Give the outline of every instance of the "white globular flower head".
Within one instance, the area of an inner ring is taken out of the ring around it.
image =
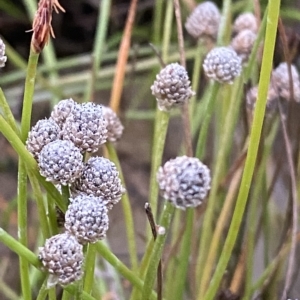
[[[205,1],[200,4],[195,8],[187,19],[186,24],[185,22],[185,27],[188,33],[196,39],[204,37],[209,37],[215,39],[217,36],[218,31],[221,18],[221,15],[217,6],[213,2],[209,1]]]
[[[0,37],[0,68],[4,67],[7,60],[7,56],[5,56],[5,45],[2,39]]]
[[[241,59],[234,50],[228,47],[216,47],[211,50],[207,55],[204,61],[203,66],[206,76],[212,79],[221,83],[225,83],[232,84],[235,78],[239,76],[241,72],[242,68]]]
[[[76,237],[80,244],[93,243],[105,238],[109,225],[108,211],[106,206],[100,198],[90,195],[82,194],[78,194],[74,199],[70,198],[70,203],[66,212],[65,217],[65,227],[68,232]]]
[[[67,99],[65,99],[58,102],[54,107],[51,114],[51,118],[57,123],[60,128],[62,128],[64,124],[66,119],[73,111],[78,104],[71,98]]]
[[[29,131],[28,137],[26,143],[26,147],[31,154],[37,159],[43,147],[53,141],[60,139],[61,135],[60,128],[50,117],[50,119],[46,119],[40,120],[36,123],[36,125],[32,127],[30,133]]]
[[[279,98],[279,96],[277,90],[271,85],[270,85],[268,90],[266,108],[266,117],[270,116],[271,117],[276,110],[277,106],[277,102]],[[256,87],[253,87],[247,92],[246,97],[246,102],[247,108],[252,114],[254,111],[258,96],[258,86],[254,86]]]
[[[254,32],[248,29],[246,29],[241,31],[233,38],[231,42],[231,46],[242,60],[243,63],[248,61],[248,59],[250,55],[257,36]]]
[[[288,68],[288,64],[284,62],[283,62],[274,70],[272,72],[271,81],[275,89],[277,89],[279,95],[282,99],[289,100],[291,99],[291,91],[289,73]],[[295,66],[291,64],[291,81],[293,89],[294,100],[297,102],[300,102],[300,87],[299,74]]]
[[[119,202],[122,196],[125,191],[122,185],[119,173],[114,163],[107,159],[103,157],[91,157],[85,164],[82,174],[74,183],[71,188],[73,192],[78,194],[83,193],[97,197],[100,197],[105,205],[107,205],[108,209],[111,209],[113,205]]]
[[[49,288],[53,286],[58,283],[63,286],[68,285],[76,281],[81,279],[83,274],[82,268],[83,264],[83,248],[81,244],[79,244],[75,237],[67,233],[63,233],[54,236],[46,240],[45,245],[39,248],[39,253],[38,257],[42,263],[43,269],[47,271],[50,275],[48,281],[48,286]]]
[[[45,177],[47,181],[57,184],[67,185],[72,183],[82,174],[83,166],[83,157],[79,150],[72,142],[68,141],[61,140],[57,140],[50,143],[43,147],[38,158],[38,163],[41,175]]]
[[[195,93],[192,91],[188,74],[185,68],[177,63],[171,63],[161,70],[159,74],[156,77],[156,79],[151,87],[152,94],[155,96],[160,110],[167,111],[174,107],[181,106],[189,100]]]
[[[102,106],[90,102],[88,103],[84,103],[80,105],[76,105],[73,110],[68,116],[65,121],[62,130],[62,138],[65,140],[69,140],[75,144],[82,152],[89,152],[93,153],[97,151],[101,145],[105,143],[107,139],[107,123],[103,116]]]
[[[102,106],[103,115],[107,122],[107,140],[111,142],[114,142],[120,139],[122,135],[124,128],[120,120],[117,115],[110,107]]]
[[[258,29],[258,26],[256,18],[253,13],[249,12],[245,12],[247,13],[240,14],[235,20],[233,26],[233,30],[236,34],[246,29],[250,30],[254,33],[257,33]]]
[[[159,168],[157,175],[157,181],[159,185],[161,195],[167,200],[171,202],[174,206],[183,210],[189,207],[196,207],[200,205],[206,197],[210,188],[211,177],[210,176],[210,171],[207,166],[202,163],[198,158],[183,156],[167,161],[163,166]]]

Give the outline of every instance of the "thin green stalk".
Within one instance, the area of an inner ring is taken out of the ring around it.
[[[228,45],[230,40],[231,28],[231,19],[232,5],[231,0],[225,0],[223,1],[222,12],[222,16],[221,21],[219,27],[218,35],[217,40],[217,44],[220,46]]]
[[[101,242],[97,242],[96,245],[97,250],[102,257],[116,269],[119,273],[121,275],[129,281],[133,286],[138,288],[140,290],[144,289],[143,288],[144,282],[121,262],[110,250],[105,244]],[[151,300],[156,300],[156,294],[154,291],[150,290],[149,296]]]
[[[20,135],[19,128],[17,127],[15,119],[8,104],[2,89],[0,87],[0,107],[2,110],[5,118],[10,126],[16,133],[16,134]]]
[[[200,280],[200,289],[198,295],[198,300],[202,299],[208,284],[213,266],[208,260],[206,260],[210,247],[207,245],[210,245],[213,223],[214,214],[218,203],[217,197],[219,185],[223,170],[227,159],[226,155],[231,145],[230,140],[234,127],[237,114],[239,110],[238,99],[231,97],[230,101],[230,105],[225,119],[223,125],[220,144],[223,146],[218,148],[215,165],[212,178],[211,190],[207,201],[207,205],[203,223],[201,233],[200,245],[196,271],[196,276],[197,280]],[[236,91],[243,81],[240,79],[235,81],[234,87]],[[222,100],[226,102],[226,99]],[[218,248],[217,246],[214,251]]]
[[[36,300],[42,300],[46,299],[47,295],[48,295],[48,291],[49,291],[47,287],[47,279],[45,280],[44,281],[41,287],[37,296]]]
[[[39,220],[43,236],[45,239],[50,237],[50,231],[49,227],[48,220],[45,208],[43,195],[36,177],[29,174],[29,177],[33,191],[34,197],[36,201],[37,205],[37,209],[39,217]]]
[[[150,199],[149,203],[150,203],[154,217],[157,215],[158,200],[158,196],[159,190],[156,178],[158,169],[161,165],[163,152],[165,143],[165,139],[168,127],[169,119],[169,113],[167,112],[161,111],[157,108],[156,116],[155,121],[155,128],[152,151],[151,175],[150,176],[150,191],[149,195]]]
[[[210,100],[203,100],[205,101],[207,105],[204,109],[205,110],[204,119],[202,123],[200,132],[196,148],[196,157],[200,158],[200,159],[204,157],[205,152],[206,142],[209,126],[214,110],[217,99],[218,92],[220,88],[220,84],[217,82],[213,82],[211,81],[210,83],[208,96]]]
[[[94,278],[95,262],[97,250],[95,244],[89,244],[85,259],[85,268],[84,281],[84,285],[83,290],[89,294],[91,293],[93,286],[94,282]]]
[[[56,207],[54,199],[48,194],[47,195],[47,213],[49,221],[51,236],[55,235],[59,233],[57,221]]]
[[[194,61],[193,69],[192,82],[192,89],[196,94],[196,95],[191,98],[190,103],[190,113],[191,119],[192,121],[195,116],[195,104],[197,97],[197,93],[199,86],[200,81],[200,77],[202,64],[204,52],[205,52],[203,42],[202,40],[198,40],[197,47],[195,54]],[[191,122],[191,126],[193,126],[194,122]],[[192,128],[193,132],[194,128]]]
[[[65,288],[62,295],[62,300],[71,300],[71,295]]]
[[[138,270],[138,262],[136,245],[134,227],[134,222],[133,217],[132,210],[129,197],[127,191],[122,197],[121,203],[122,205],[125,222],[127,238],[128,247],[130,258],[132,270],[134,271]],[[114,162],[119,172],[120,176],[123,186],[125,186],[125,182],[124,177],[118,157],[118,156],[114,147],[109,141],[106,145],[109,155],[110,159]]]
[[[161,41],[161,32],[163,27],[162,26],[162,19],[163,11],[164,1],[158,0],[155,1],[154,12],[154,16],[152,24],[153,24],[153,27],[152,34],[153,32],[152,39],[151,39],[156,47]]]
[[[0,242],[1,242],[11,250],[26,261],[32,265],[37,268],[41,268],[41,262],[39,261],[37,256],[25,246],[14,238],[4,230],[0,227]]]
[[[27,229],[27,175],[26,168],[23,161],[20,158],[18,166],[18,236],[20,243],[26,247],[28,246]],[[32,296],[30,287],[31,285],[29,279],[29,265],[27,261],[21,256],[19,256],[19,260],[20,268],[19,266],[20,273],[21,285],[22,293],[24,300],[28,300],[32,299]]]
[[[48,296],[49,300],[56,300],[56,289],[57,288],[53,287],[49,289],[48,292]]]
[[[94,47],[92,57],[92,61],[93,59],[92,65],[91,78],[87,82],[87,87],[85,92],[84,101],[85,102],[91,101],[94,87],[94,82],[101,63],[103,54],[105,47],[105,43],[107,32],[108,24],[110,16],[111,0],[102,0],[100,3],[97,27],[94,42]]]
[[[21,138],[23,142],[25,142],[27,138],[28,133],[30,129],[31,116],[32,112],[32,107],[33,97],[35,85],[36,71],[39,55],[30,50],[30,51],[26,76],[25,82],[25,86],[23,102],[22,118],[21,123]]]
[[[160,234],[159,231],[157,237],[155,241],[147,272],[144,280],[144,284],[142,294],[142,298],[140,299],[146,300],[150,299],[151,293],[154,283],[156,277],[158,264],[161,258],[166,238],[168,230],[170,226],[173,214],[174,214],[175,208],[171,202],[167,201],[165,204],[164,209],[162,213],[161,220],[159,226],[165,231]]]
[[[183,239],[181,243],[181,251],[178,258],[178,262],[176,265],[176,269],[174,281],[174,294],[173,300],[180,300],[184,299],[183,294],[184,296],[185,286],[187,282],[187,275],[189,263],[189,258],[191,249],[192,239],[193,227],[194,221],[195,209],[189,207],[187,210],[187,217],[186,215],[187,220],[186,227],[184,233]]]
[[[280,0],[269,1],[268,18],[264,47],[258,94],[254,115],[253,123],[256,126],[252,126],[251,131],[249,145],[244,171],[236,205],[226,240],[222,251],[221,256],[212,279],[209,287],[203,299],[206,300],[210,300],[214,299],[231,255],[239,230],[243,216],[252,180],[257,154],[259,142],[261,134],[265,110],[267,96],[272,66],[276,35],[280,4]]]
[[[257,215],[258,207],[261,191],[265,183],[263,179],[265,175],[265,169],[266,165],[273,143],[275,137],[278,129],[278,122],[273,125],[271,132],[265,141],[265,145],[262,160],[260,166],[255,179],[256,184],[254,185],[254,189],[252,198],[249,205],[249,210],[247,230],[245,242],[247,243],[247,259],[246,276],[245,285],[244,300],[250,299],[250,293],[252,285],[253,265],[253,258],[255,246],[255,238],[257,226]]]

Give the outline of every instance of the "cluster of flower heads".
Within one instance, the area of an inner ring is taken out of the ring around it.
[[[118,171],[114,163],[104,157],[94,156],[83,162],[83,154],[87,152],[94,153],[108,140],[114,142],[122,136],[123,127],[115,113],[110,109],[91,103],[78,104],[70,98],[59,102],[54,108],[49,119],[40,120],[30,131],[26,144],[27,148],[37,160],[41,175],[54,184],[59,188],[63,185],[69,187],[71,191],[70,203],[66,212],[64,221],[65,233],[59,234],[47,239],[45,245],[39,249],[39,257],[44,267],[50,274],[48,282],[49,286],[56,284],[67,285],[81,278],[83,259],[82,244],[93,243],[105,238],[109,223],[108,212],[115,204],[119,202],[124,191]]]
[[[157,175],[157,179],[159,186],[161,195],[167,200],[171,202],[174,206],[180,209],[193,208],[200,205],[206,197],[210,188],[211,177],[210,176],[210,171],[207,166],[202,163],[198,158],[185,156],[181,156],[167,161],[163,166],[159,168]]]
[[[293,100],[298,103],[300,102],[300,82],[299,75],[298,71],[294,65],[290,65],[290,74],[289,71],[289,67],[287,63],[283,62],[278,65],[271,73],[271,79],[268,91],[266,109],[266,116],[272,116],[277,108],[277,103],[279,99],[286,101]],[[258,94],[258,86],[253,86],[247,93],[246,97],[247,103],[247,107],[250,112],[253,112],[257,98]]]
[[[251,13],[244,13],[237,17],[233,25],[233,38],[229,46],[213,48],[207,55],[204,61],[203,66],[206,76],[221,83],[233,83],[234,79],[240,75],[242,68],[242,63],[247,62],[255,41],[258,27],[255,16]],[[185,26],[188,33],[193,37],[197,39],[208,38],[213,41],[215,41],[217,37],[221,20],[221,15],[217,6],[212,1],[206,1],[199,4],[193,11],[187,19]]]

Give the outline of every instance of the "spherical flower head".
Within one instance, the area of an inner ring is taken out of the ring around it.
[[[39,154],[44,146],[48,144],[53,141],[60,139],[61,134],[59,126],[51,119],[44,119],[38,121],[35,126],[32,127],[30,133],[29,131],[28,137],[26,142],[26,146],[29,152],[32,153],[36,160],[37,159],[38,159]]]
[[[164,111],[169,111],[171,108],[182,105],[185,103],[195,94],[192,90],[190,86],[190,81],[187,72],[184,67],[176,63],[171,63],[161,70],[159,74],[156,77],[156,79],[151,87],[152,93],[156,98],[158,102],[158,108]]]
[[[6,60],[7,62],[7,57],[5,55],[5,45],[2,39],[0,37],[0,68],[5,66]]]
[[[233,31],[236,33],[238,33],[246,29],[250,30],[254,33],[257,33],[258,29],[258,26],[256,18],[253,13],[249,12],[241,14],[235,19],[233,26]]]
[[[75,237],[67,233],[63,233],[54,236],[46,240],[45,245],[39,248],[39,254],[38,256],[42,263],[45,270],[49,272],[48,286],[49,288],[53,286],[57,283],[64,286],[72,283],[82,278],[83,273],[82,269],[83,261],[83,256],[82,245],[79,244]]]
[[[80,244],[93,243],[105,238],[109,225],[109,220],[107,212],[107,208],[105,204],[97,197],[89,195],[84,194],[80,194],[73,199],[70,199],[71,203],[70,203],[66,212],[65,219],[65,227],[68,232],[76,237]]]
[[[189,207],[198,207],[206,197],[210,187],[210,183],[211,179],[210,175],[210,171],[207,166],[202,163],[198,158],[183,156],[169,160],[163,165],[165,166],[160,167],[157,174],[157,179],[161,194],[164,198],[172,203],[176,207],[184,210]]]
[[[185,22],[185,27],[188,33],[196,39],[204,37],[209,37],[215,39],[217,36],[218,31],[221,18],[221,15],[218,8],[214,3],[210,1],[206,1],[198,5],[193,11],[187,19],[186,24]]]
[[[93,153],[97,151],[101,145],[105,143],[107,139],[107,123],[104,118],[101,105],[97,105],[93,103],[89,102],[90,103],[84,103],[80,105],[76,105],[71,113],[69,114],[64,123],[62,131],[62,136],[64,140],[69,140],[75,144],[82,152],[89,152]]]
[[[254,32],[248,29],[246,29],[241,31],[233,38],[231,42],[231,46],[242,60],[243,63],[247,62],[250,55],[257,36]]]
[[[72,187],[71,186],[73,192],[78,194],[83,193],[97,197],[100,197],[105,205],[107,205],[108,209],[111,209],[113,205],[119,202],[121,198],[123,193],[125,192],[119,177],[119,173],[114,163],[107,159],[103,157],[91,157],[86,163],[83,169],[82,175],[77,179]]]
[[[58,102],[54,107],[51,114],[51,118],[57,123],[60,128],[62,128],[64,124],[66,119],[73,111],[78,104],[71,98],[67,99],[65,99]]]
[[[275,112],[277,107],[277,103],[279,96],[277,90],[271,85],[270,85],[268,90],[266,108],[266,115],[267,117],[271,117],[274,113]],[[246,102],[247,108],[252,114],[254,111],[255,107],[258,96],[258,87],[256,86],[254,87],[253,87],[247,92],[246,97]]]
[[[122,135],[124,128],[120,120],[117,115],[110,107],[102,106],[103,115],[107,122],[107,140],[111,142],[114,142],[120,139]]]
[[[225,83],[232,84],[234,79],[240,75],[242,68],[241,59],[233,49],[226,47],[216,47],[209,52],[206,57],[203,64],[204,71],[207,77],[212,79],[221,83]]]
[[[277,90],[279,94],[279,95],[282,99],[289,100],[291,99],[291,92],[289,75],[288,68],[288,64],[284,62],[284,63],[279,64],[279,66],[274,70],[272,72],[271,80],[273,85]],[[299,74],[295,66],[291,64],[291,74],[293,89],[294,100],[297,102],[300,102],[300,89]]]
[[[43,147],[38,159],[38,163],[40,170],[42,176],[46,177],[46,180],[51,182],[55,184],[60,184],[65,185],[73,183],[82,173],[83,167],[83,157],[79,149],[75,147],[73,143],[69,141],[57,140],[50,143]]]

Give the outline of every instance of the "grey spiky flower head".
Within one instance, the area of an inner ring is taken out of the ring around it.
[[[158,102],[158,108],[164,111],[169,111],[171,108],[182,105],[188,101],[195,93],[191,90],[188,74],[185,68],[177,63],[171,63],[162,69],[156,77],[156,79],[151,87],[152,93],[156,98]]]
[[[216,47],[211,50],[207,55],[204,61],[203,66],[206,76],[212,79],[221,83],[227,83],[232,84],[234,79],[240,75],[242,68],[241,59],[234,50],[228,47]]]
[[[38,159],[39,154],[44,146],[53,141],[60,139],[61,134],[59,126],[51,119],[44,119],[38,121],[35,126],[32,127],[30,133],[29,131],[28,137],[26,142],[26,146],[29,152],[32,153],[36,160],[37,159]]]
[[[271,80],[273,85],[275,89],[277,89],[279,95],[282,99],[289,100],[291,99],[291,93],[289,75],[288,68],[288,64],[284,62],[283,62],[274,70],[272,72]],[[295,66],[291,64],[291,74],[293,89],[294,100],[297,102],[300,102],[300,89],[299,74]]]
[[[83,167],[83,157],[78,148],[70,141],[57,140],[45,145],[40,153],[38,160],[38,163],[41,175],[45,177],[47,181],[50,181],[55,184],[59,183],[60,184],[65,185],[73,183],[82,173]]]
[[[198,158],[182,156],[167,161],[163,166],[159,168],[157,175],[157,181],[159,185],[161,195],[179,209],[185,209],[189,207],[196,207],[201,204],[207,195],[210,188],[210,183],[211,179],[210,175],[210,171],[207,166],[202,163]]]
[[[41,261],[45,270],[50,274],[47,284],[49,288],[53,286],[57,283],[64,286],[72,283],[82,278],[83,273],[82,269],[83,261],[83,256],[82,245],[79,244],[75,237],[68,233],[63,233],[54,236],[46,240],[45,245],[39,248],[39,253],[38,257]]]
[[[107,212],[107,208],[103,201],[97,197],[90,195],[80,194],[73,199],[70,199],[70,203],[66,212],[65,219],[65,227],[68,232],[76,237],[79,243],[83,244],[90,243],[94,243],[106,237],[106,233],[108,229],[109,225],[109,220]]]
[[[5,55],[5,45],[2,39],[0,37],[0,68],[5,66],[6,60],[7,62],[7,57]]]
[[[253,47],[255,41],[257,36],[254,32],[248,29],[246,29],[241,31],[233,38],[231,42],[231,46],[242,60],[242,62],[247,62]]]
[[[250,30],[254,33],[257,33],[258,27],[257,21],[256,18],[253,13],[249,12],[245,12],[247,13],[240,14],[235,20],[233,26],[233,30],[236,34],[246,29]]]
[[[206,1],[201,3],[195,8],[187,19],[186,24],[185,22],[185,27],[188,33],[192,36],[197,39],[203,37],[209,37],[215,39],[217,36],[218,31],[221,18],[221,15],[218,8],[214,3],[210,1]]]
[[[64,123],[62,131],[62,138],[65,140],[69,140],[73,142],[82,152],[96,152],[102,144],[106,143],[107,137],[107,123],[104,118],[101,105],[97,105],[93,103],[89,102],[89,103],[78,104],[74,107],[73,111],[69,114]]]
[[[67,99],[65,99],[58,102],[54,107],[51,114],[51,118],[57,123],[60,128],[62,128],[64,124],[66,119],[73,111],[78,104],[71,98]]]
[[[108,133],[106,134],[108,135],[107,140],[111,142],[114,142],[120,139],[122,135],[124,128],[120,120],[117,115],[110,107],[102,106],[103,115],[107,122],[107,129]]]
[[[73,192],[78,194],[83,193],[97,197],[100,197],[105,205],[111,210],[112,206],[119,202],[122,196],[125,191],[122,185],[121,181],[119,177],[119,173],[114,163],[107,159],[103,157],[91,157],[85,164],[82,174],[75,182],[71,188]]]
[[[266,116],[272,116],[274,112],[275,112],[277,107],[277,103],[279,96],[277,90],[271,85],[270,85],[268,90],[266,108]],[[253,87],[247,92],[246,97],[246,101],[247,109],[252,113],[254,111],[258,95],[258,86],[254,86],[256,87]]]

